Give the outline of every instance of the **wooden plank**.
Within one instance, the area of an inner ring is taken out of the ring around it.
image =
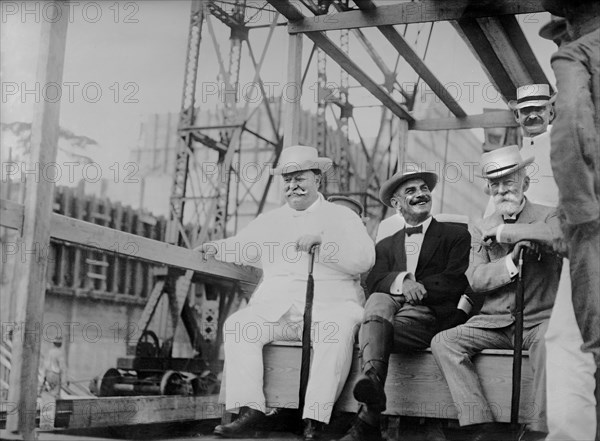
[[[519,55],[498,18],[494,17],[477,18],[476,20],[490,44],[499,60],[505,68],[513,84],[517,87],[533,83],[533,79],[525,67]],[[516,90],[512,94],[516,94]]]
[[[286,146],[294,145],[299,143],[299,133],[301,125],[299,119],[301,112],[302,59],[303,35],[289,35],[288,48],[287,81],[288,87],[294,84],[294,90],[299,96],[284,100],[285,105],[284,126],[284,142]]]
[[[221,418],[223,406],[218,404],[216,394],[206,396],[148,396],[126,397],[104,397],[89,399],[57,400],[54,424],[55,428],[81,429],[86,428],[145,424],[150,423],[161,423]]]
[[[506,101],[508,101],[516,98],[516,86],[512,81],[507,71],[495,52],[492,46],[477,21],[473,19],[463,19],[451,22],[456,30],[479,61],[482,68],[492,83]]]
[[[463,118],[442,118],[417,120],[408,126],[410,130],[430,131],[443,130],[455,130],[479,128],[513,127],[517,127],[518,125],[514,118],[513,112],[508,110],[499,110],[475,115],[470,115]]]
[[[469,411],[468,406],[473,403],[454,404],[447,385],[430,351],[417,352],[391,355],[388,376],[385,387],[386,395],[388,399],[385,414],[435,418],[457,419],[458,411]],[[267,406],[297,408],[297,391],[299,380],[299,369],[301,358],[301,346],[295,342],[278,342],[264,347],[265,387]],[[484,392],[497,421],[502,422],[510,422],[510,406],[512,367],[512,351],[486,351],[474,358],[475,368],[480,377]],[[527,353],[523,359],[523,377],[521,399],[520,422],[530,422],[535,415],[536,407],[533,401],[533,374]],[[355,349],[351,371],[341,395],[336,404],[336,409],[347,412],[356,412],[359,406],[352,394],[352,389],[359,372],[358,349]]]
[[[9,414],[6,425],[7,431],[20,432],[24,439],[35,439],[36,405],[41,338],[34,338],[39,335],[39,327],[43,320],[46,279],[47,259],[42,256],[42,250],[50,245],[50,228],[53,205],[54,182],[45,179],[38,174],[46,165],[56,162],[60,115],[60,100],[48,100],[44,99],[35,104],[31,130],[31,140],[30,163],[37,165],[38,175],[27,180],[21,246],[28,250],[38,250],[37,254],[16,262],[14,277],[19,281],[16,286],[16,314],[15,321],[23,324],[23,331],[13,338],[12,366],[10,376],[9,402],[18,403],[21,411]],[[36,84],[62,84],[68,17],[66,2],[53,1],[45,4],[54,10],[56,20],[42,20],[36,80]]]
[[[219,262],[211,258],[204,262],[199,253],[189,249],[150,239],[72,218],[54,213],[51,217],[49,233],[53,238],[72,243],[80,244],[100,250],[115,252],[127,256],[127,255],[159,264],[177,267],[198,272],[204,275],[252,284],[256,284],[260,276],[256,272],[237,265]],[[18,203],[15,212],[22,212],[22,207]],[[6,226],[3,217],[0,221],[2,226]],[[115,243],[121,244],[115,251]],[[8,201],[0,200],[3,205]]]
[[[302,32],[302,33],[392,25],[464,19],[472,19],[480,17],[536,13],[545,11],[541,4],[541,0],[480,0],[476,2],[469,0],[451,0],[437,1],[408,2],[392,5],[383,5],[372,11],[350,11],[320,16],[301,18],[288,24],[288,32],[293,34]],[[360,5],[360,0],[356,1]]]
[[[319,32],[311,32],[306,34],[311,40],[337,63],[347,72],[397,116],[410,121],[415,120],[405,107],[397,103],[395,99],[382,87],[371,78],[347,55],[324,34]],[[304,17],[300,11],[287,0],[268,0],[273,7],[290,21],[300,20]]]

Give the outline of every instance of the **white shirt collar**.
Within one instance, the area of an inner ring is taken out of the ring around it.
[[[434,217],[430,215],[426,220],[421,223],[418,224],[413,226],[406,223],[406,228],[412,228],[417,227],[421,225],[423,226],[423,233],[421,234],[425,235],[426,232],[430,225],[433,218]]]

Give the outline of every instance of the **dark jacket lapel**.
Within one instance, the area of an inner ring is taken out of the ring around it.
[[[393,251],[396,265],[393,269],[397,271],[406,271],[406,261],[405,238],[405,228],[404,228],[394,235],[394,242]]]
[[[419,272],[420,269],[425,268],[433,256],[436,250],[440,243],[441,229],[439,224],[433,217],[431,222],[424,236],[421,250],[419,256],[416,272]]]

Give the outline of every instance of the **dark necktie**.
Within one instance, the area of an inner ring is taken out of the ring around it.
[[[414,227],[407,227],[405,228],[405,232],[407,236],[411,236],[413,234],[422,234],[423,230],[423,226],[421,225]]]

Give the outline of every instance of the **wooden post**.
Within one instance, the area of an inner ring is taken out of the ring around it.
[[[404,171],[404,164],[406,160],[406,155],[408,144],[408,121],[404,119],[397,118],[398,124],[398,143],[399,141],[398,150],[398,171]]]
[[[289,35],[287,77],[287,82],[283,97],[285,105],[284,136],[284,145],[287,146],[298,144],[300,124],[299,119],[301,111],[300,101],[301,97],[302,63],[302,46],[303,48],[302,33],[295,35]]]
[[[35,106],[31,131],[31,155],[29,169],[35,171],[35,176],[29,175],[27,180],[22,238],[20,246],[23,253],[15,268],[15,276],[18,281],[16,295],[16,319],[19,329],[13,336],[12,364],[10,378],[9,402],[16,403],[17,412],[7,414],[6,429],[12,432],[19,432],[24,440],[35,439],[36,402],[38,387],[38,373],[46,283],[47,260],[45,254],[48,250],[50,238],[50,219],[52,214],[54,185],[52,178],[49,183],[44,178],[45,166],[56,161],[56,157],[59,128],[60,100],[49,100],[43,99]],[[56,20],[42,20],[36,83],[42,88],[50,84],[62,84],[69,8],[64,1],[53,1],[49,10],[55,12]]]

